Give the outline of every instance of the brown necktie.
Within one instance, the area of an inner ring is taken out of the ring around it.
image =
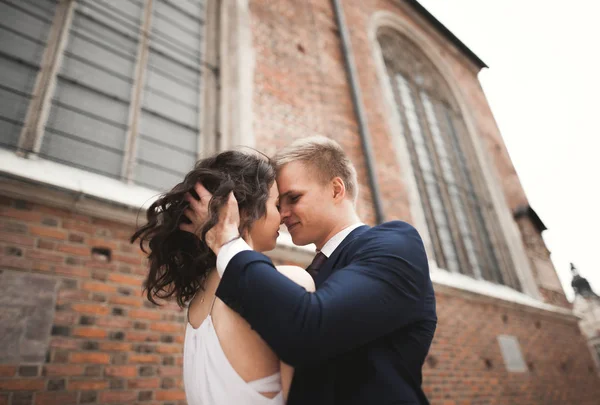
[[[314,258],[312,262],[310,264],[306,269],[309,274],[314,278],[318,273],[318,272],[321,267],[325,262],[327,260],[327,256],[321,252],[319,252]]]

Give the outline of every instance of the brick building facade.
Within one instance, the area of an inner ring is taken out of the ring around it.
[[[361,192],[357,208],[364,221],[373,225],[376,217],[367,161],[360,137],[361,127],[342,49],[342,32],[333,1],[247,0],[168,1],[164,0],[7,0],[1,3],[0,81],[0,280],[5,292],[0,298],[0,404],[185,404],[181,372],[185,311],[170,303],[156,309],[140,295],[146,269],[143,255],[128,240],[149,200],[176,182],[200,155],[242,144],[269,153],[299,137],[318,134],[333,138],[343,146],[357,167]],[[476,75],[486,65],[414,0],[350,0],[341,2],[361,95],[364,127],[372,145],[382,210],[386,220],[401,219],[416,225],[426,241],[438,303],[439,328],[424,368],[424,389],[433,404],[596,404],[600,393],[594,362],[557,277],[540,233],[545,229],[527,200]],[[278,248],[270,254],[277,262],[309,263],[311,251],[293,246],[283,233]],[[432,189],[429,170],[433,173],[437,189]]]

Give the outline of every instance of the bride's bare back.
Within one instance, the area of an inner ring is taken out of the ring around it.
[[[283,394],[286,399],[293,375],[293,368],[282,363],[266,343],[250,326],[242,317],[217,298],[212,309],[212,321],[222,349],[231,365],[244,381],[250,382],[281,372]],[[204,292],[197,295],[190,304],[188,314],[189,323],[197,329],[207,317],[220,279],[217,272],[213,271],[208,277]],[[295,266],[278,266],[277,270],[310,292],[315,290],[314,282],[310,275],[302,268]],[[265,396],[271,398],[276,396],[279,392],[260,392]]]

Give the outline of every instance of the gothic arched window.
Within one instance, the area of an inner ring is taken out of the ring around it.
[[[468,138],[464,121],[457,103],[444,79],[433,64],[415,44],[395,31],[385,28],[378,31],[378,38],[400,120],[401,136],[405,139],[411,158],[411,162],[431,239],[435,260],[440,268],[520,289],[520,285],[512,266],[504,239],[499,229],[493,207],[484,185],[473,147]]]

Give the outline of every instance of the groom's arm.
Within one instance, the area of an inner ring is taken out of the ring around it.
[[[428,271],[427,260],[421,239],[415,229],[404,222],[392,222],[371,230],[358,252],[353,256],[357,259],[346,267],[337,271],[314,293],[310,293],[276,271],[272,263],[265,255],[252,251],[243,251],[235,255],[228,264],[217,291],[217,296],[233,309],[242,315],[273,349],[281,359],[292,366],[320,361],[362,345],[418,320],[428,318],[435,322],[435,303]]]

